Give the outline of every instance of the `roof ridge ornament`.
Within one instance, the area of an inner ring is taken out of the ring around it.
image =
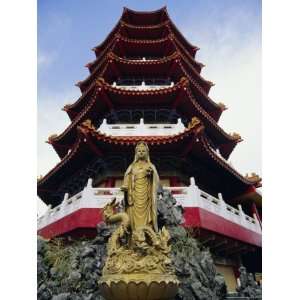
[[[195,115],[188,124],[188,125],[187,129],[189,130],[197,126],[198,125],[202,125],[202,123],[199,118],[198,119]]]
[[[228,109],[228,107],[226,107],[226,105],[224,103],[220,102],[218,104],[221,110],[224,111]]]
[[[106,84],[106,83],[103,77],[98,77],[95,81],[95,85],[97,86],[101,86]]]
[[[59,136],[57,134],[53,134],[49,136],[47,141],[45,142],[51,144],[55,141],[54,140]]]
[[[107,58],[112,59],[114,59],[116,55],[112,52],[114,51],[109,51],[107,54]]]
[[[68,111],[71,106],[71,104],[67,104],[63,106],[65,107],[62,108],[62,111]]]
[[[256,182],[260,182],[262,179],[259,175],[254,172],[251,172],[250,176],[248,173],[246,173],[245,178],[250,181]]]
[[[80,126],[83,126],[90,130],[91,130],[95,131],[96,129],[94,125],[92,123],[90,119],[87,119],[81,123]]]
[[[188,81],[187,77],[184,76],[180,78],[179,83],[185,87],[187,87],[189,84],[189,79]]]
[[[235,132],[234,132],[230,134],[232,138],[236,140],[238,142],[244,141],[243,140],[243,138],[242,140],[241,135]]]

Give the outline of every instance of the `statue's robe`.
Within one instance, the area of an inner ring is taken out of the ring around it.
[[[143,226],[151,226],[156,232],[158,231],[157,218],[157,191],[159,183],[159,176],[155,167],[151,162],[145,161],[142,165],[137,161],[131,164],[128,168],[124,176],[124,181],[123,186],[127,188],[127,193],[125,193],[125,209],[130,218],[130,222],[132,230],[136,229]],[[147,170],[150,166],[153,171],[150,177],[147,174]]]

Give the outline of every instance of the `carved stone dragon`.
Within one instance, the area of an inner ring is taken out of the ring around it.
[[[115,197],[113,200],[104,206],[103,211],[104,221],[109,224],[120,223],[118,227],[113,233],[111,237],[108,242],[108,254],[109,256],[117,252],[121,247],[120,240],[128,231],[130,223],[128,214],[125,212],[119,212],[117,213],[114,211],[120,208],[118,201],[117,203]]]

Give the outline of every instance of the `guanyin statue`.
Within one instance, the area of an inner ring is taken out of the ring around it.
[[[132,231],[144,226],[151,226],[156,233],[158,231],[157,220],[157,190],[159,182],[159,176],[155,167],[150,161],[148,145],[144,142],[139,142],[136,147],[134,160],[125,173],[123,186],[121,188],[125,194],[124,201],[125,199],[125,210],[129,217]]]

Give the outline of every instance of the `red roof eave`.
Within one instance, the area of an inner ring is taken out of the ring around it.
[[[47,181],[54,176],[60,171],[61,172],[62,168],[73,169],[69,164],[76,160],[76,155],[81,149],[83,144],[89,148],[91,152],[93,152],[95,156],[99,156],[105,155],[101,148],[102,148],[101,144],[105,145],[106,151],[110,151],[109,145],[113,145],[113,149],[117,149],[121,151],[119,147],[115,146],[125,147],[130,146],[127,150],[129,151],[138,141],[143,140],[153,147],[170,147],[166,145],[174,145],[178,143],[184,143],[181,145],[193,145],[188,140],[193,140],[198,141],[192,151],[197,155],[199,152],[198,147],[205,150],[206,154],[218,165],[223,169],[225,173],[228,172],[239,181],[248,186],[259,185],[259,179],[257,182],[251,181],[246,178],[234,169],[225,161],[219,157],[211,150],[208,142],[204,134],[204,127],[200,121],[192,124],[183,132],[176,135],[168,136],[145,137],[133,136],[115,137],[117,136],[108,136],[100,132],[98,132],[92,127],[82,123],[77,129],[78,132],[76,141],[69,152],[65,156],[60,163],[59,163],[38,182],[38,190],[43,190],[47,185]],[[180,155],[185,155],[184,149],[183,151]]]
[[[67,153],[58,164],[43,177],[38,183],[38,187],[42,185],[56,172],[72,159],[80,148],[80,145],[89,141],[91,146],[91,138],[102,141],[109,144],[120,145],[135,145],[138,141],[143,140],[148,143],[157,145],[162,144],[169,144],[183,139],[189,136],[193,133],[200,134],[204,128],[201,123],[195,124],[183,132],[176,135],[168,136],[145,136],[141,137],[137,136],[127,136],[121,137],[111,136],[105,135],[107,134],[97,132],[94,128],[83,123],[76,127],[77,131],[76,140],[75,142]],[[99,152],[96,152],[94,147],[91,147],[95,154],[99,155]]]
[[[86,119],[86,116],[94,105],[101,89],[103,86],[102,92],[116,94],[114,95],[133,96],[138,96],[165,95],[169,94],[170,95],[175,93],[175,91],[180,91],[180,89],[184,93],[181,97],[182,100],[189,99],[190,107],[190,111],[193,106],[193,111],[198,112],[200,118],[204,118],[204,122],[206,126],[209,130],[211,134],[217,135],[222,140],[221,144],[227,143],[229,142],[237,144],[238,140],[225,132],[216,122],[200,105],[195,99],[190,90],[187,79],[181,78],[183,79],[173,86],[173,87],[155,90],[141,91],[132,91],[115,88],[106,83],[103,79],[94,82],[93,89],[94,87],[93,97],[85,106],[76,116],[72,122],[63,133],[53,139],[52,143],[54,147],[72,130],[74,130],[75,126]],[[103,105],[107,106],[108,104],[105,100]],[[107,109],[109,109],[114,104],[110,104]],[[163,97],[167,100],[169,98]],[[102,97],[103,99],[108,97]],[[183,96],[185,93],[185,98]]]
[[[161,44],[161,47],[163,47],[163,43],[169,41],[174,44],[174,47],[184,54],[190,62],[190,63],[197,72],[200,72],[202,68],[204,65],[201,63],[197,62],[193,56],[183,47],[174,34],[170,34],[163,38],[151,40],[132,39],[125,37],[121,35],[117,32],[107,45],[106,47],[97,58],[96,60],[87,64],[87,65],[91,72],[96,68],[99,62],[104,56],[108,51],[109,46],[110,48],[115,47],[116,42],[123,43],[127,43],[136,45],[137,44],[146,44],[150,45]]]

